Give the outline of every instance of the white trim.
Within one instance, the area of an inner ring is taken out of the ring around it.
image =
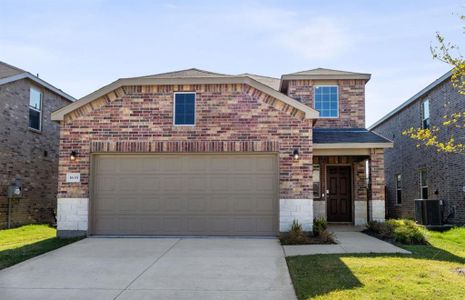
[[[43,91],[38,88],[31,86],[29,90],[30,91],[29,96],[28,115],[28,129],[30,129],[38,132],[42,132],[42,127],[43,109],[43,105],[44,95]],[[30,115],[29,110],[31,109],[39,113],[39,128],[36,128],[30,127]],[[40,108],[38,109],[35,108],[30,105],[31,97],[32,90],[37,91],[40,95]]]
[[[184,85],[207,84],[246,84],[271,96],[305,113],[305,119],[319,119],[319,112],[308,106],[290,97],[283,94],[260,82],[248,76],[232,76],[230,77],[203,77],[197,78],[195,77],[189,78],[133,78],[119,79],[82,98],[77,101],[66,106],[52,113],[52,120],[57,121],[64,120],[64,116],[78,108],[99,98],[123,86],[144,85]]]
[[[24,79],[26,78],[31,80],[38,84],[39,84],[64,98],[69,101],[72,102],[76,101],[76,99],[59,89],[55,87],[41,79],[27,72],[26,72],[24,73],[23,73],[8,77],[0,79],[0,85],[1,85],[19,80]]]
[[[173,95],[173,126],[180,127],[192,127],[196,126],[196,115],[197,117],[196,110],[196,92],[174,92]],[[176,115],[176,95],[178,94],[194,94],[194,123],[192,124],[177,124],[175,123]]]
[[[340,109],[340,101],[339,86],[336,84],[322,84],[320,85],[315,85],[313,88],[313,108],[318,111],[315,106],[316,106],[316,89],[320,87],[336,87],[337,93],[337,116],[331,116],[327,117],[321,116],[321,111],[320,114],[320,119],[338,119],[340,116],[339,107]]]
[[[386,115],[369,127],[368,126],[368,130],[372,130],[402,110],[417,100],[422,97],[444,81],[451,77],[452,73],[452,70],[446,73],[423,89],[407,100],[399,106]]]

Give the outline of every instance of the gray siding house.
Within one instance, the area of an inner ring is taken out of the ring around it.
[[[385,150],[385,174],[387,198],[386,199],[388,217],[414,217],[414,199],[434,199],[445,200],[444,219],[449,223],[465,224],[465,155],[460,154],[438,153],[435,149],[422,147],[418,148],[415,141],[406,136],[402,135],[403,131],[412,127],[416,128],[441,125],[444,121],[443,117],[452,113],[465,111],[465,96],[458,93],[450,82],[451,72],[448,72],[425,88],[370,127],[375,132],[394,141],[394,148]],[[457,141],[464,141],[465,133],[463,129],[456,129],[450,128],[441,138],[453,135]]]
[[[51,121],[51,113],[56,110],[74,101],[74,98],[30,73],[0,61],[0,228],[7,227],[9,218],[12,227],[32,223],[53,223],[56,205],[59,131],[59,124]],[[9,214],[8,187],[18,179],[22,181],[22,196],[10,201],[11,209]]]

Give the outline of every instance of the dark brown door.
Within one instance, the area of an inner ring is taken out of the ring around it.
[[[329,166],[327,172],[328,179],[327,181],[329,194],[327,194],[328,214],[328,222],[352,222],[351,180],[351,168],[348,166]]]

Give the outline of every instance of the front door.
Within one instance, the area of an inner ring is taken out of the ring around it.
[[[328,166],[327,173],[327,182],[328,186],[327,190],[327,204],[328,210],[327,214],[328,222],[351,222],[352,220],[351,181],[351,170],[350,166]]]

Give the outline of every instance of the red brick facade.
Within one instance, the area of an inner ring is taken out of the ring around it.
[[[58,198],[87,198],[91,158],[91,153],[104,152],[144,152],[149,153],[172,152],[272,152],[279,153],[280,199],[311,199],[312,135],[312,120],[305,119],[302,112],[244,84],[215,85],[182,85],[136,86],[124,87],[81,108],[67,115],[62,123],[61,133]],[[196,126],[173,126],[173,93],[180,91],[196,92]],[[81,176],[81,184],[66,183],[65,177],[67,172],[79,172]],[[300,160],[292,160],[292,151],[298,148],[300,155]],[[77,151],[79,157],[74,161],[70,161],[69,156],[72,151]]]
[[[320,119],[316,122],[315,127],[328,128],[365,128],[365,80],[338,80],[330,81],[308,80],[290,80],[287,94],[292,98],[296,99],[305,104],[313,108],[314,104],[313,100],[314,96],[314,87],[318,85],[337,85],[339,88],[339,118],[326,118]]]

